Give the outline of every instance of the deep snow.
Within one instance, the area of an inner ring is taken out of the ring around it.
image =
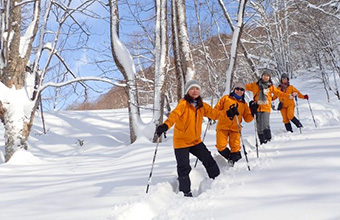
[[[254,123],[244,124],[243,134],[245,146],[248,154],[251,171],[248,171],[244,157],[232,168],[227,167],[225,160],[217,154],[215,147],[215,124],[208,130],[205,142],[217,161],[221,170],[221,175],[214,180],[209,180],[201,163],[191,172],[192,188],[195,198],[186,198],[177,190],[176,173],[176,165],[172,145],[172,128],[168,133],[168,137],[159,145],[149,193],[145,193],[147,182],[156,145],[142,136],[133,144],[129,144],[127,109],[94,111],[65,111],[44,113],[48,134],[42,134],[42,123],[38,115],[29,141],[30,147],[29,151],[18,151],[8,163],[0,163],[0,219],[9,220],[97,220],[101,219],[112,220],[148,219],[159,220],[184,220],[199,219],[212,220],[241,219],[264,220],[268,219],[285,220],[289,219],[326,220],[340,219],[340,103],[334,96],[328,104],[322,86],[310,88],[312,81],[302,77],[291,81],[294,86],[304,94],[308,94],[317,125],[315,129],[307,101],[298,99],[300,117],[304,127],[301,134],[293,125],[294,133],[286,133],[279,112],[273,111],[271,115],[271,124],[273,139],[269,144],[259,146],[260,158],[256,158],[254,130]],[[148,121],[152,116],[149,111],[143,111],[143,120]],[[4,146],[3,130],[1,130],[0,146]],[[197,158],[191,157],[192,167]],[[202,132],[206,125],[204,122]]]

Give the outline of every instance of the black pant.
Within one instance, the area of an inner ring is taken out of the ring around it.
[[[191,170],[191,168],[189,158],[189,153],[191,153],[199,159],[203,164],[210,178],[214,178],[218,176],[220,173],[220,171],[218,167],[216,162],[211,155],[210,151],[207,148],[203,142],[200,143],[194,146],[185,148],[175,149],[175,153],[177,164],[177,169],[179,185],[179,190],[185,193],[187,193],[191,191],[190,187],[191,185],[189,174]]]

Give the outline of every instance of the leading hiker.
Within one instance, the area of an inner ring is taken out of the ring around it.
[[[213,179],[219,175],[220,171],[216,162],[213,158],[210,152],[202,141],[201,138],[201,132],[203,116],[208,117],[214,120],[218,119],[220,112],[214,109],[208,104],[202,101],[200,94],[201,86],[197,80],[189,80],[185,86],[185,95],[183,99],[181,99],[176,107],[170,114],[165,122],[157,127],[156,132],[158,136],[160,136],[174,125],[173,143],[177,165],[177,169],[179,185],[179,191],[183,192],[185,197],[192,197],[191,188],[191,184],[189,176],[191,169],[189,158],[189,153],[190,153],[197,157],[203,164],[207,172],[209,177]]]

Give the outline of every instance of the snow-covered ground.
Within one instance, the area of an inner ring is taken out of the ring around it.
[[[244,158],[230,169],[215,148],[215,124],[208,130],[205,142],[217,161],[222,173],[214,181],[208,179],[205,170],[200,163],[191,171],[192,189],[195,198],[187,198],[177,191],[176,166],[172,145],[172,128],[168,133],[168,137],[159,146],[148,195],[145,192],[156,144],[142,137],[133,144],[129,144],[127,109],[79,112],[71,111],[45,113],[47,134],[42,134],[42,122],[38,115],[29,141],[30,147],[29,151],[18,151],[8,163],[0,163],[0,220],[140,220],[144,219],[163,220],[223,220],[227,219],[278,220],[296,219],[317,220],[340,220],[340,102],[333,95],[330,103],[326,102],[326,97],[321,85],[317,86],[305,78],[298,78],[290,82],[304,94],[308,94],[317,125],[315,128],[307,100],[298,100],[299,115],[304,127],[301,134],[293,125],[294,133],[286,133],[279,112],[273,111],[271,115],[271,124],[273,139],[269,144],[259,146],[259,158],[257,158],[255,147],[254,123],[244,124],[243,137],[249,160],[250,172]],[[151,113],[144,111],[143,117],[146,121],[151,119]],[[196,158],[192,157],[190,164],[194,165]],[[2,147],[5,141],[1,137],[0,144]]]

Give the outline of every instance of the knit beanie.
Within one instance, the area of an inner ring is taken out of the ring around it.
[[[265,75],[269,75],[271,78],[272,73],[271,75],[271,70],[269,69],[264,69],[261,76]]]
[[[288,74],[284,73],[281,75],[281,81],[284,77],[285,78],[289,80],[289,78]]]
[[[243,88],[244,89],[245,88],[245,84],[242,82],[236,82],[234,85],[233,89],[238,88]]]
[[[189,90],[193,87],[196,87],[200,89],[198,90],[201,90],[201,86],[199,81],[195,80],[189,80],[185,85],[185,94],[187,94]]]

